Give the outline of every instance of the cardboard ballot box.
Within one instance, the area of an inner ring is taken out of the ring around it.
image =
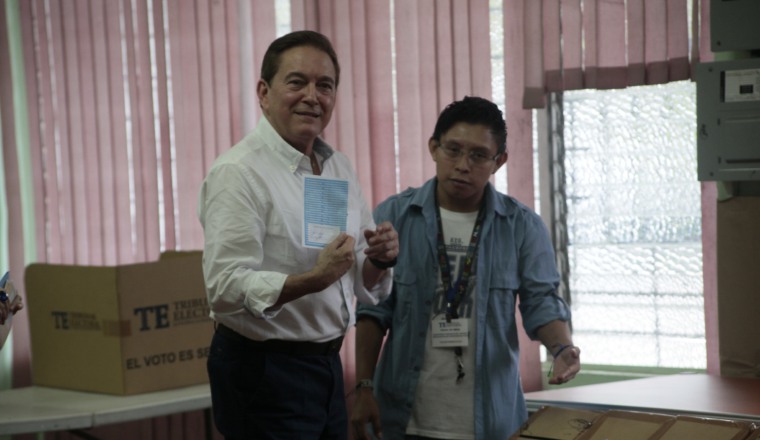
[[[610,410],[606,412],[593,423],[591,427],[579,436],[577,440],[651,440],[654,434],[665,429],[674,423],[677,418],[668,415],[633,411]]]
[[[756,424],[752,424],[752,430],[750,434],[746,439],[747,440],[756,440],[760,439],[760,425]]]
[[[512,436],[510,440],[538,439],[543,440],[574,440],[584,431],[594,424],[592,423],[603,414],[598,411],[579,409],[567,408],[555,406],[544,406],[530,416],[528,420],[521,429]]]
[[[679,440],[683,439],[696,440],[743,440],[747,438],[751,432],[752,426],[749,422],[709,418],[686,416],[677,416],[675,422],[661,430],[652,437],[652,440]]]
[[[634,411],[615,410],[595,411],[557,406],[544,406],[530,416],[529,420],[508,440],[680,440],[684,439],[695,440],[760,440],[760,429],[754,423],[725,419],[679,415],[671,415]]]
[[[193,385],[207,382],[206,364],[213,327],[205,292],[201,266],[201,252],[168,252],[155,262],[109,267],[33,264],[26,268],[25,279],[31,337],[33,383],[37,385],[113,394],[133,394]]]

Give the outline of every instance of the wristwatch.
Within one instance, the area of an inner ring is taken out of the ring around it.
[[[369,260],[372,264],[373,265],[379,269],[384,270],[391,268],[395,266],[397,262],[397,258],[394,258],[393,260],[386,262],[381,261],[373,258],[368,258]]]

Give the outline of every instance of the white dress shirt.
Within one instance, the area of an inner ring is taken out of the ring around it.
[[[376,304],[389,295],[392,277],[389,272],[370,291],[364,287],[362,272],[367,244],[363,234],[364,229],[375,229],[374,221],[362,195],[360,185],[346,156],[332,149],[320,139],[315,142],[314,150],[322,160],[322,177],[345,179],[349,181],[347,233],[355,239],[355,264],[341,279],[323,291],[306,295],[277,308],[272,307],[278,299],[288,275],[306,272],[314,267],[320,250],[302,246],[303,200],[303,176],[312,174],[310,159],[284,141],[263,116],[256,129],[240,142],[218,157],[204,181],[200,190],[198,214],[205,236],[203,271],[212,318],[243,335],[254,340],[278,339],[323,342],[342,336],[355,321],[353,296],[361,303]]]

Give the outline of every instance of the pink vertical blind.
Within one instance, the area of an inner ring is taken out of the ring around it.
[[[532,34],[524,31],[535,24],[523,21],[523,17],[529,15],[524,11],[536,6],[537,2],[518,0],[504,0],[503,6],[504,34],[504,68],[506,103],[505,113],[508,132],[507,145],[509,156],[507,164],[507,181],[510,195],[529,206],[534,205],[533,170],[532,112],[522,108],[521,98],[524,85],[523,78],[523,65],[519,62],[513,62],[509,60],[521,60],[526,56],[525,51]],[[522,386],[525,391],[541,390],[542,384],[540,358],[540,344],[529,339],[522,327],[520,315],[517,314],[520,348],[520,366]]]
[[[398,143],[398,180],[400,189],[420,185],[435,174],[435,168],[427,147],[427,142],[432,132],[439,113],[446,105],[467,95],[491,97],[491,69],[488,3],[484,2],[468,2],[424,0],[412,2],[395,2],[394,23],[396,58],[397,115]]]
[[[237,58],[226,49],[237,44],[235,2],[196,1],[192,7],[167,1],[167,12],[163,2],[126,1],[79,1],[70,6],[60,1],[20,2],[22,20],[28,33],[24,41],[32,144],[39,208],[37,214],[40,261],[77,264],[121,264],[155,259],[163,249],[200,249],[203,237],[195,215],[197,187],[212,159],[240,133],[240,98],[232,94],[238,71]]]
[[[209,0],[199,0],[190,5],[180,0],[168,0],[168,47],[172,53],[165,67],[171,71],[171,107],[167,116],[173,119],[168,147],[166,160],[172,165],[171,174],[173,181],[167,181],[165,187],[174,189],[171,196],[167,195],[173,206],[165,205],[167,215],[173,216],[172,226],[167,229],[169,243],[178,248],[202,249],[203,243],[202,231],[196,215],[197,193],[200,183],[216,157],[241,137],[241,96],[233,93],[239,90],[239,63],[236,49],[239,43],[237,29],[237,2],[220,2]],[[268,17],[262,15],[261,19],[274,21],[274,15]]]
[[[197,0],[193,2],[133,0],[95,1],[34,0],[18,2],[26,82],[31,164],[35,209],[37,261],[64,264],[97,265],[128,264],[156,259],[162,250],[202,248],[202,232],[196,216],[197,190],[213,159],[243,135],[239,55],[238,3]],[[16,206],[9,222],[12,235],[8,245],[15,268],[14,280],[22,281],[24,260],[22,236],[19,204],[20,190],[17,178],[18,162],[14,154],[13,107],[10,92],[2,96],[3,139],[9,206]],[[202,438],[204,422],[200,414],[188,414],[132,423],[127,430],[123,426],[98,428],[94,435],[110,438]],[[29,341],[23,313],[14,333],[14,376],[16,386],[29,385]],[[274,36],[273,27],[261,27],[248,35],[250,39],[269,42]],[[256,8],[256,19],[264,23],[274,23],[274,9]],[[6,62],[2,63],[3,89],[11,85]],[[7,28],[4,13],[0,28],[6,51]],[[55,438],[70,438],[68,434],[58,433]]]
[[[524,77],[523,108],[541,108],[545,106],[545,94],[549,92],[587,88],[609,89],[648,84],[658,84],[691,78],[694,52],[690,60],[688,25],[688,0],[518,0],[514,5],[523,12],[525,50],[522,58]],[[694,9],[698,10],[702,1],[692,0]]]

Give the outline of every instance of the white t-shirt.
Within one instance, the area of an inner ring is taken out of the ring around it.
[[[465,295],[458,309],[460,319],[469,319],[469,345],[462,348],[462,359],[465,375],[461,381],[457,382],[457,360],[453,348],[436,348],[432,346],[432,329],[429,328],[426,343],[424,362],[421,371],[411,416],[406,432],[408,434],[434,438],[458,440],[474,440],[474,418],[473,407],[475,326],[471,319],[475,316],[475,303],[474,292],[476,275],[471,275]],[[441,208],[441,219],[446,250],[452,274],[452,284],[458,279],[464,265],[465,258],[478,212],[466,213],[453,212]],[[439,282],[436,296],[439,300],[434,302],[431,323],[444,318],[447,303],[446,292],[441,282],[439,269]]]

